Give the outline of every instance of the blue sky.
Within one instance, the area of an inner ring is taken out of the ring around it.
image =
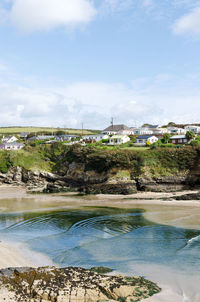
[[[80,128],[83,121],[85,128],[104,128],[109,124],[111,115],[116,123],[124,123],[130,126],[140,125],[145,122],[160,123],[166,123],[172,121],[191,123],[199,122],[200,98],[200,1],[180,0],[72,0],[0,0],[0,122],[1,126],[14,125],[32,125],[76,127]]]

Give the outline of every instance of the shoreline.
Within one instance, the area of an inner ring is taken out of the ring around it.
[[[0,270],[3,269],[14,267],[15,268],[26,267],[30,267],[34,268],[41,267],[41,263],[32,260],[28,257],[25,256],[25,254],[24,253],[19,251],[15,244],[4,242],[0,242]],[[140,301],[142,302],[167,302],[171,301],[182,302],[183,297],[181,296],[168,285],[165,284],[153,278],[146,277],[145,279],[150,280],[155,283],[161,288],[161,292],[143,300]],[[46,259],[48,258],[41,254],[33,252],[29,249],[30,250],[26,249],[23,250],[27,252],[26,255],[29,256],[39,257],[43,257],[41,258]],[[47,264],[46,262],[43,266],[50,266],[48,267],[54,266],[58,268],[58,267],[59,266],[52,263]],[[119,272],[117,272],[112,275],[123,275]],[[11,293],[7,292],[5,296],[10,297]],[[109,273],[110,276],[113,273]],[[131,275],[129,274],[127,272],[127,275]],[[11,299],[12,301],[12,296]]]
[[[0,269],[5,269],[9,267],[31,267],[36,268],[40,266],[55,266],[55,265],[48,257],[41,253],[36,252],[32,250],[27,246],[24,244],[17,244],[19,243],[9,241],[9,242],[0,240]]]
[[[17,249],[14,244],[6,243],[8,242],[2,242],[1,240],[0,245],[0,269],[4,269],[10,267],[22,267],[24,266],[37,267],[37,264],[32,261]]]
[[[46,260],[48,258],[43,255],[44,254],[38,254],[40,253],[33,252],[29,249],[24,249],[24,252],[26,252],[26,256],[25,255],[24,253],[19,251],[15,244],[0,241],[0,270],[13,267],[14,268],[26,267],[30,267],[34,268],[41,267],[41,263],[32,260],[29,257],[25,257],[28,256],[33,256],[36,260],[36,257],[41,257]],[[172,301],[181,302],[180,297],[168,286],[157,281],[156,284],[162,289],[160,293],[156,294],[149,298],[144,299],[146,300],[141,300],[141,302],[167,302]],[[59,266],[52,263],[47,264],[46,262],[43,266],[49,266],[49,267],[53,266],[59,268],[57,267]],[[6,295],[9,298],[11,294],[8,291]],[[151,280],[152,281],[150,278],[146,278],[147,280]],[[112,276],[112,273],[108,274]],[[122,275],[121,273],[118,274]]]
[[[18,187],[7,185],[0,186],[0,213],[4,213],[34,211],[47,210],[68,209],[72,208],[76,209],[94,207],[137,208],[146,209],[159,206],[165,211],[158,211],[154,215],[147,211],[143,213],[145,218],[154,222],[173,225],[181,227],[187,225],[186,220],[181,222],[179,218],[167,217],[167,211],[173,207],[175,210],[179,209],[181,218],[185,212],[185,219],[189,219],[191,228],[200,228],[197,224],[200,219],[200,211],[196,211],[200,206],[200,201],[194,200],[166,200],[169,198],[189,193],[193,193],[196,191],[190,191],[167,193],[142,192],[129,195],[105,195],[101,194],[97,195],[85,195],[81,196],[76,193],[33,194],[27,193],[24,187]],[[36,267],[45,265],[50,266],[57,265],[52,263],[45,255],[37,253],[22,245],[11,242],[2,241],[0,244],[0,269],[11,267]],[[170,301],[183,302],[183,296],[178,295],[170,285],[157,278],[146,277],[159,285],[163,290],[159,293],[140,302],[168,302]],[[195,220],[187,217],[192,215],[197,215]],[[42,262],[37,262],[39,258]]]

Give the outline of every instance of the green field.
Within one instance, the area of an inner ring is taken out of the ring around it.
[[[68,134],[83,135],[89,134],[98,133],[98,131],[85,129],[78,129],[64,128],[60,128],[42,127],[0,127],[0,136],[1,134],[5,135],[14,134],[18,134],[22,132],[36,133],[37,132],[49,132],[50,134],[54,134],[54,132],[59,131],[65,131],[67,135]]]

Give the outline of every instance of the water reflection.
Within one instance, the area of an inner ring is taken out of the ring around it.
[[[200,263],[200,231],[183,229],[170,226],[155,224],[147,220],[143,216],[143,211],[138,209],[129,210],[112,208],[90,208],[82,210],[74,210],[47,212],[12,214],[4,214],[0,215],[0,236],[3,238],[8,238],[26,243],[34,250],[44,253],[61,266],[74,265],[90,266],[103,265],[111,266],[116,269],[125,270],[132,263],[152,263],[176,267],[179,271],[189,269],[198,270]]]

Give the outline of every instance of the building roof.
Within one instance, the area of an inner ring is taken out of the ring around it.
[[[28,138],[28,141],[37,140],[44,140],[53,138],[56,136],[48,135],[37,135],[39,136],[35,136]]]
[[[111,125],[102,131],[115,131],[116,132],[124,130],[130,130],[130,128],[123,124],[119,124],[121,125]]]
[[[24,136],[22,137],[27,136],[31,133],[29,132],[21,132],[20,135],[20,137]]]
[[[147,139],[151,137],[154,137],[156,135],[141,135],[136,138],[138,139]]]
[[[62,137],[60,138],[65,137],[79,137],[77,135],[73,135],[72,133],[72,135],[68,134],[61,134],[63,135],[58,135],[55,137]]]
[[[159,125],[151,125],[143,128],[156,129],[160,127],[160,125]]]
[[[85,135],[82,137],[98,137],[105,136],[108,134],[104,134],[103,133],[99,134],[95,134]]]
[[[127,135],[114,135],[109,139],[115,139],[119,138],[128,137]]]
[[[186,135],[175,135],[169,138],[172,140],[175,139],[185,139],[186,137]]]
[[[10,136],[5,136],[2,138],[7,140],[13,138],[13,137],[16,138],[16,136],[12,135],[8,135]]]

